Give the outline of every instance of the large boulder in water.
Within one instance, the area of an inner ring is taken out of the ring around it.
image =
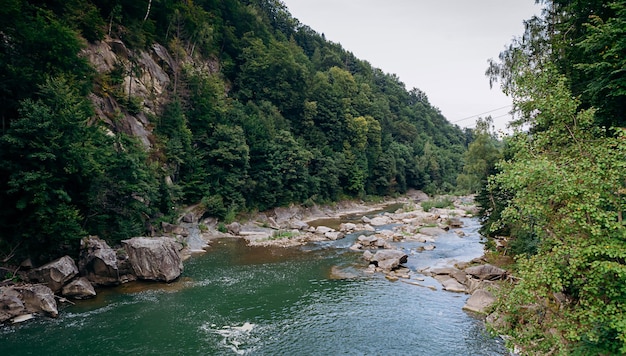
[[[79,272],[77,267],[72,258],[68,256],[64,256],[45,265],[30,271],[28,277],[33,282],[46,284],[54,292],[60,291],[64,284],[76,276]]]
[[[397,250],[378,250],[371,259],[370,262],[376,265],[380,268],[386,271],[389,271],[400,266],[400,264],[407,262],[408,256],[404,252]]]
[[[81,275],[86,277],[91,282],[96,285],[114,285],[119,284],[119,272],[116,252],[104,241],[95,236],[91,236],[81,240],[81,248],[79,260],[79,270]]]
[[[122,243],[128,255],[128,259],[136,276],[141,279],[170,282],[179,277],[183,269],[182,261],[177,242],[170,238],[165,237],[155,238],[136,237],[128,240],[123,240]]]
[[[45,285],[27,285],[18,288],[21,298],[27,311],[37,313],[43,312],[53,317],[58,317],[58,311],[56,302],[53,291]]]
[[[93,287],[88,279],[84,277],[76,279],[64,286],[62,290],[62,294],[63,296],[75,299],[85,299],[95,297],[96,293]]]

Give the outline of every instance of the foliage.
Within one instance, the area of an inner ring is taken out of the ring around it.
[[[418,88],[407,89],[397,76],[384,73],[293,18],[280,0],[239,0],[182,2],[170,0],[143,2],[126,0],[8,1],[0,9],[0,76],[0,112],[1,120],[0,185],[2,197],[0,222],[8,226],[1,234],[0,248],[5,256],[18,245],[23,255],[40,246],[42,260],[67,248],[70,253],[81,236],[94,233],[112,242],[148,231],[159,221],[172,220],[180,205],[202,203],[207,213],[227,223],[245,210],[261,210],[297,203],[310,205],[345,198],[398,194],[414,188],[437,194],[452,190],[463,165],[467,134],[449,123]],[[110,70],[94,74],[81,50],[95,41],[126,47],[133,67],[131,72],[119,62]],[[144,56],[158,57],[170,84],[160,90],[129,94],[128,80],[146,80]],[[121,132],[131,132],[128,116],[134,116],[151,133],[143,146]],[[86,96],[98,103],[98,119]],[[142,100],[160,105],[144,105]]]
[[[623,324],[626,308],[626,259],[626,238],[622,222],[622,213],[626,207],[624,196],[626,180],[626,146],[624,133],[619,130],[613,135],[608,135],[594,125],[594,110],[578,110],[579,103],[571,97],[564,78],[551,70],[545,70],[538,76],[533,73],[515,78],[519,97],[525,100],[517,104],[526,111],[533,123],[546,129],[531,135],[520,132],[511,140],[514,156],[498,165],[501,172],[491,178],[491,185],[513,193],[510,201],[501,214],[500,223],[511,227],[512,236],[518,243],[518,252],[525,251],[535,254],[519,256],[517,269],[522,282],[512,288],[499,307],[508,313],[511,324],[510,332],[524,346],[537,352],[566,352],[571,345],[612,353],[626,353],[626,329]]]

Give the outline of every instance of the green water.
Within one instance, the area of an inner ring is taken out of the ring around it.
[[[0,328],[0,355],[109,355],[124,354],[147,355],[484,355],[506,355],[501,340],[487,337],[481,322],[460,310],[468,296],[439,290],[435,291],[399,282],[390,282],[378,275],[367,275],[360,272],[364,264],[358,253],[349,252],[345,247],[351,245],[352,236],[344,240],[291,249],[249,248],[237,240],[221,240],[205,255],[195,257],[185,263],[185,272],[179,280],[169,285],[138,283],[101,291],[97,299],[83,302],[65,308],[58,319],[40,319],[15,326],[7,326]],[[480,255],[482,248],[475,233],[477,224],[464,229],[470,236],[462,240],[450,233],[437,240],[435,251],[411,254],[408,265],[413,270],[426,265],[446,264],[454,260],[466,260]],[[332,279],[329,272],[334,266],[356,275],[353,279]],[[438,286],[435,281],[428,278],[422,284]],[[406,243],[403,248],[410,252],[414,246]]]

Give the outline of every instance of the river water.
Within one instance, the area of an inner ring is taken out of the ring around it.
[[[186,261],[184,275],[172,284],[134,283],[100,291],[97,298],[64,308],[57,319],[42,318],[14,326],[5,326],[0,328],[0,355],[114,355],[118,354],[157,355],[507,355],[502,340],[488,336],[482,322],[462,311],[467,295],[442,291],[438,283],[427,277],[419,284],[437,286],[437,291],[397,281],[392,283],[380,275],[368,275],[361,272],[365,264],[360,254],[347,250],[356,236],[349,236],[345,239],[288,249],[248,247],[241,240],[223,239],[214,244],[209,253]],[[465,239],[451,232],[438,238],[435,251],[417,252],[418,243],[401,245],[410,255],[407,265],[413,271],[427,266],[446,265],[480,256],[482,252],[476,220],[465,219]],[[331,273],[334,268],[356,277],[335,280]]]

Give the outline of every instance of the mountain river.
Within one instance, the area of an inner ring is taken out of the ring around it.
[[[64,307],[57,319],[41,318],[20,324],[0,327],[0,355],[11,355],[319,355],[508,355],[502,340],[488,336],[481,321],[462,311],[467,295],[443,291],[437,281],[414,272],[427,266],[444,266],[478,257],[484,251],[477,232],[479,225],[475,219],[463,219],[466,237],[462,238],[451,232],[436,238],[436,250],[417,252],[418,243],[402,243],[398,245],[410,254],[407,266],[413,271],[412,278],[425,277],[419,284],[436,287],[437,291],[399,281],[390,282],[381,274],[364,274],[366,263],[358,252],[348,251],[357,235],[350,235],[338,241],[316,243],[296,248],[249,247],[240,239],[222,239],[215,241],[207,254],[195,256],[185,262],[185,272],[176,282],[167,285],[152,283],[131,283],[115,288],[100,290],[97,298]],[[338,279],[330,271],[339,269],[346,278]]]

